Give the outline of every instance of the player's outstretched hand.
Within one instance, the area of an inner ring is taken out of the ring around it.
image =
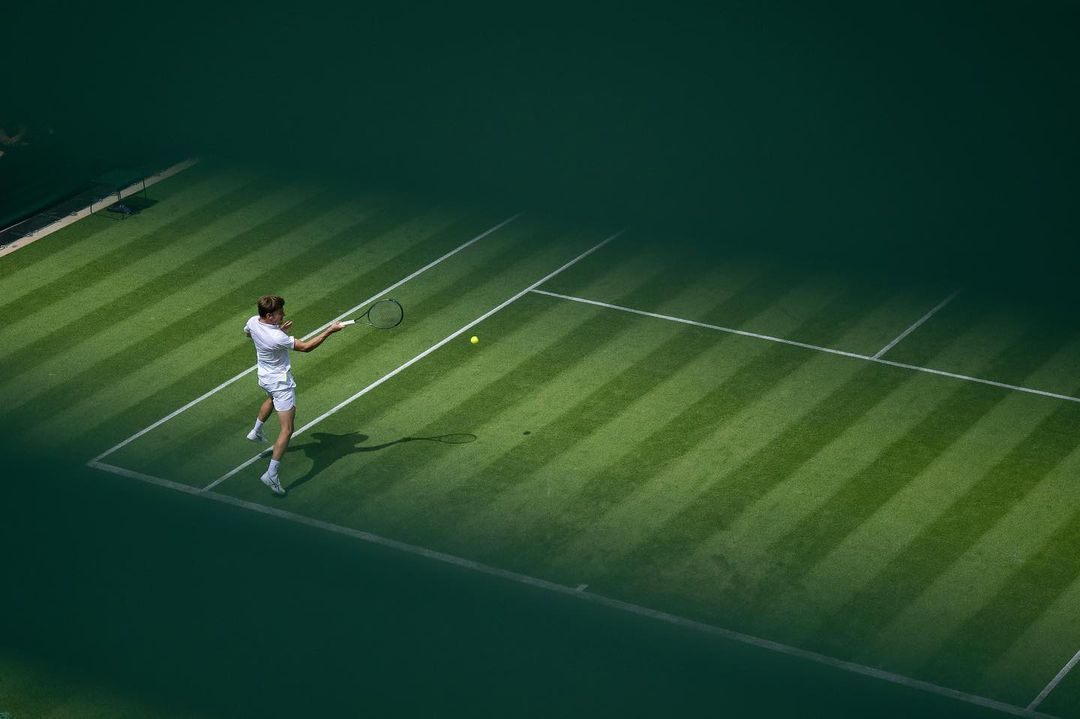
[[[288,332],[292,325],[293,324],[291,320],[287,320],[281,325],[280,329],[284,332]]]
[[[330,333],[334,333],[344,329],[345,325],[340,322],[334,322],[328,328]]]

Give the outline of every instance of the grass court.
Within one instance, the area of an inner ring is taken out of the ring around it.
[[[676,620],[824,662],[838,672],[855,669],[1003,712],[1080,716],[1080,678],[1060,672],[1079,650],[1080,563],[1075,552],[1080,536],[1080,331],[1047,315],[949,283],[775,262],[699,249],[632,228],[573,226],[542,216],[370,195],[206,161],[154,188],[158,205],[122,223],[93,216],[6,257],[0,287],[8,341],[0,351],[5,418],[24,445],[77,457],[102,470],[393,545],[597,602]],[[240,331],[259,294],[281,294],[298,338],[384,295],[400,300],[407,314],[401,327],[385,332],[357,325],[336,334],[314,353],[292,355],[298,390],[297,433],[281,466],[288,497],[277,499],[257,480],[267,461],[245,437],[263,395],[254,381],[252,348]]]

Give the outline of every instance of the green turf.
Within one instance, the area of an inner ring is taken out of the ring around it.
[[[966,691],[1025,707],[1080,646],[1072,619],[1080,596],[1075,476],[1080,464],[1080,404],[534,294],[528,294],[295,438],[282,470],[289,497],[276,500],[258,481],[263,459],[218,486],[221,493],[485,562]],[[7,258],[0,281],[16,342],[3,347],[5,416],[26,445],[88,459],[251,366],[253,354],[239,330],[260,293],[283,294],[298,337],[505,219],[500,213],[420,206],[401,198],[371,197],[209,165],[161,184],[161,203],[125,223],[82,222]],[[871,356],[957,288],[898,277],[889,280],[667,247],[663,238],[627,235],[548,281],[545,290]],[[393,291],[406,308],[406,322],[393,332],[351,327],[310,355],[295,355],[299,426],[350,397],[604,239],[614,228],[568,228],[525,216]],[[1079,391],[1080,334],[1048,315],[968,290],[891,350],[886,359],[1067,394]],[[250,374],[104,459],[112,465],[202,488],[259,451],[244,438],[262,396]],[[1067,680],[1045,704],[1048,711],[1080,715],[1078,684]],[[475,442],[448,445],[437,438],[467,432]]]

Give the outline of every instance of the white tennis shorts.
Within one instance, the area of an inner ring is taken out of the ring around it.
[[[291,372],[277,374],[260,373],[259,382],[260,387],[272,398],[275,410],[279,412],[287,411],[296,406],[296,387]]]

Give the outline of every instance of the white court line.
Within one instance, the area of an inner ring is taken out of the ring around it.
[[[37,240],[54,233],[88,216],[170,177],[191,167],[199,162],[199,158],[192,158],[180,162],[162,171],[144,178],[101,199],[95,200],[88,205],[65,216],[6,245],[0,245],[0,257],[9,254]],[[42,213],[38,213],[0,230],[0,235],[32,219]]]
[[[701,622],[587,591],[584,585],[573,587],[499,568],[479,562],[317,519],[168,480],[104,463],[92,461],[86,465],[96,469],[278,518],[282,520],[346,536],[377,545],[562,595],[574,597],[602,606],[763,649],[956,700],[1016,716],[1055,719],[1048,715],[981,696],[968,693],[879,669],[835,658],[807,650]]]
[[[1048,684],[1026,708],[1030,711],[1034,711],[1045,699],[1080,660],[1080,651],[1077,651]]]
[[[566,300],[608,308],[630,313],[719,331],[742,336],[795,346],[822,352],[860,359],[871,359],[869,356],[837,350],[791,340],[685,319],[631,308],[542,290],[534,290],[535,293]]]
[[[519,217],[520,213],[505,220],[462,244],[416,271],[372,296],[306,335],[301,339],[306,340],[316,335],[331,324],[349,315],[378,298],[388,293],[478,241],[500,229]],[[253,365],[204,394],[134,434],[101,454],[93,458],[90,462],[99,461],[180,414],[256,370],[257,366]]]
[[[531,285],[462,327],[406,362],[365,387],[298,429],[293,433],[294,437],[330,416],[362,396],[454,339],[489,317],[533,290],[618,237],[624,231],[619,231],[568,262]],[[207,485],[203,490],[209,490],[248,467],[272,449],[268,448],[257,454]]]
[[[950,295],[923,316],[880,350],[872,357],[876,359],[879,358],[895,346],[912,332],[920,326],[957,296],[962,290],[958,289]]]
[[[804,343],[685,319],[587,299],[540,290],[533,290],[534,293],[575,302],[592,305],[625,312],[714,330],[812,350],[930,374],[1036,395],[1067,401],[1080,403],[1080,398],[1062,394],[1015,385],[924,367]]]

